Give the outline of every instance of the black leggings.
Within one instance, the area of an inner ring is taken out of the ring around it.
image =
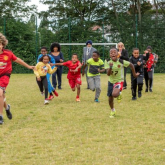
[[[149,89],[152,89],[153,83],[153,71],[151,71],[147,72],[147,68],[144,68],[144,75],[146,87],[147,90],[149,85]],[[149,84],[148,85],[148,83],[149,83]]]
[[[142,74],[140,75],[136,78],[133,77],[133,75],[131,75],[131,82],[132,96],[135,97],[136,97],[136,93],[137,87],[138,85],[138,92],[141,92],[143,87],[143,75]]]
[[[41,78],[41,81],[38,81],[36,77],[37,84],[38,84],[39,88],[40,89],[40,92],[43,92],[43,89],[45,89],[45,99],[48,97],[48,82],[47,82],[47,79],[46,76],[41,76],[40,78]],[[44,88],[43,88],[44,87]]]

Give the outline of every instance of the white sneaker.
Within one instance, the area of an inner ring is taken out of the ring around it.
[[[48,100],[44,100],[44,103],[45,105],[50,103],[49,102]]]

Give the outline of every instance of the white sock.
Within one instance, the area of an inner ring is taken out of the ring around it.
[[[7,105],[6,111],[9,110],[9,105]]]
[[[115,108],[110,109],[113,111],[115,111]]]

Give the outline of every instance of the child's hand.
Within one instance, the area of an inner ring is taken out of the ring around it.
[[[60,58],[60,62],[63,62],[62,58],[61,60]]]
[[[41,81],[41,80],[40,76],[38,79],[37,77],[37,81]]]
[[[50,63],[50,66],[54,66],[54,64],[52,63]]]
[[[146,49],[144,52],[145,54],[149,53]]]
[[[84,72],[82,72],[82,77],[84,77]]]
[[[114,67],[113,66],[113,63],[109,63],[110,68]]]
[[[31,70],[35,69],[35,66],[29,66],[28,69],[33,69]]]
[[[73,72],[78,72],[78,71],[77,67],[74,71],[73,69]]]
[[[138,71],[136,74],[137,78],[140,74]]]
[[[137,64],[139,67],[141,64],[141,62],[138,61]]]
[[[100,73],[100,69],[98,69],[99,74]]]

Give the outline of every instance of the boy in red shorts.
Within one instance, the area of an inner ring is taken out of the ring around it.
[[[62,63],[56,63],[53,65],[58,65],[67,66],[69,69],[67,77],[69,82],[70,88],[71,86],[72,91],[76,91],[75,90],[77,87],[77,92],[76,101],[79,102],[80,100],[80,93],[81,77],[81,68],[82,64],[81,64],[79,60],[78,62],[78,56],[77,54],[73,54],[72,57],[72,59],[73,60],[69,61]]]
[[[3,124],[3,115],[2,117],[3,111],[3,106],[6,107],[6,101],[4,93],[5,93],[5,90],[9,82],[10,77],[12,70],[12,61],[17,62],[17,63],[22,65],[28,68],[29,69],[34,69],[34,66],[30,66],[19,58],[16,57],[10,50],[4,49],[8,43],[8,41],[4,35],[0,33],[0,124]],[[6,113],[8,118],[11,119],[12,119],[12,115],[10,111],[10,108],[6,108]]]

